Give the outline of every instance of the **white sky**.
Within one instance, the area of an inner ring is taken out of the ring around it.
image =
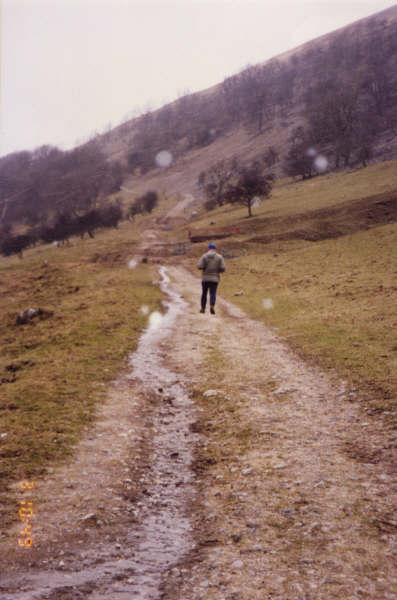
[[[378,0],[315,0],[311,2],[303,0],[1,0],[1,64],[0,155],[23,149],[32,149],[44,144],[52,144],[64,149],[72,147],[97,131],[103,131],[107,124],[115,125],[138,109],[155,108],[175,99],[186,91],[194,92],[214,85],[247,65],[263,61],[323,34],[394,5],[396,1]]]

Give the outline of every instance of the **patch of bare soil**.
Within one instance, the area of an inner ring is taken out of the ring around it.
[[[121,597],[172,600],[261,600],[271,598],[316,600],[391,599],[397,596],[396,440],[381,430],[379,417],[367,416],[343,383],[300,361],[278,337],[232,305],[219,298],[216,315],[199,314],[200,282],[179,265],[167,269],[172,278],[168,316],[154,321],[130,361],[130,368],[110,390],[108,400],[71,461],[37,482],[34,500],[37,511],[32,523],[36,544],[30,549],[16,547],[17,528],[10,532],[7,555],[3,554],[0,593],[3,600],[58,599],[113,599]]]

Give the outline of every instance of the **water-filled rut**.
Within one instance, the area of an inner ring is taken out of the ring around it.
[[[161,344],[172,336],[179,314],[186,308],[183,298],[172,290],[166,268],[160,267],[161,288],[168,298],[165,302],[165,314],[151,313],[147,330],[142,335],[136,352],[129,359],[131,371],[128,377],[141,388],[141,392],[156,400],[152,421],[154,435],[152,459],[144,477],[145,495],[137,505],[135,515],[137,524],[127,532],[122,557],[114,560],[108,560],[121,545],[115,543],[103,546],[96,552],[90,551],[91,564],[78,567],[72,572],[42,570],[29,572],[18,581],[1,581],[0,589],[8,591],[2,596],[3,600],[21,600],[64,597],[65,592],[72,593],[72,598],[89,597],[93,600],[123,598],[127,594],[143,600],[154,600],[161,597],[161,584],[164,574],[193,548],[193,544],[188,509],[194,494],[193,475],[191,468],[193,448],[196,442],[196,434],[192,433],[190,425],[195,419],[193,406],[181,377],[164,366]]]

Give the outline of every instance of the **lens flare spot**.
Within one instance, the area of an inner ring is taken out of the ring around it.
[[[169,167],[172,163],[173,161],[173,157],[170,151],[166,150],[161,150],[163,151],[158,152],[155,158],[155,162],[158,167],[165,168]]]
[[[312,147],[308,149],[306,153],[307,155],[307,156],[311,157],[315,157],[317,154],[317,150],[316,152],[315,148]]]
[[[270,298],[265,298],[263,301],[263,308],[266,310],[270,310],[274,308],[274,303],[272,299]]]
[[[328,159],[323,155],[319,155],[315,158],[314,163],[314,165],[315,169],[319,172],[324,172],[327,170],[328,166]]]

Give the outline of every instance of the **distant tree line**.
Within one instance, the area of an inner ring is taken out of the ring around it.
[[[397,120],[396,100],[397,92],[396,70],[397,66],[397,26],[389,26],[383,21],[374,19],[362,25],[355,25],[354,36],[346,30],[336,34],[328,50],[307,55],[306,60],[310,59],[316,78],[309,81],[307,75],[303,82],[307,89],[303,95],[306,127],[297,129],[291,134],[289,154],[285,164],[287,174],[305,177],[311,176],[310,167],[314,163],[306,153],[309,148],[321,149],[328,156],[330,168],[346,167],[352,164],[359,164],[366,166],[373,156],[373,147],[377,137],[386,130],[395,127]]]
[[[97,229],[104,228],[117,227],[123,216],[123,214],[120,203],[116,203],[98,208],[94,208],[77,216],[69,213],[62,213],[57,217],[52,225],[36,225],[28,229],[22,234],[13,234],[9,227],[4,227],[0,233],[0,251],[2,255],[9,256],[16,253],[22,256],[23,251],[30,247],[35,246],[38,242],[49,243],[56,242],[60,244],[68,243],[72,236],[80,235],[82,238],[86,233],[89,237],[94,238],[94,234]]]
[[[107,160],[98,143],[95,140],[66,153],[53,146],[43,146],[32,152],[24,151],[10,154],[0,159],[0,223],[3,227],[15,223],[24,223],[32,226],[52,220],[55,215],[68,214],[76,218],[92,210],[102,198],[119,190],[123,179],[123,169],[120,163]]]
[[[117,228],[124,217],[134,219],[137,214],[151,213],[158,202],[158,195],[156,191],[150,190],[136,199],[129,207],[124,216],[120,199],[117,199],[111,203],[107,203],[77,215],[66,212],[59,214],[51,224],[37,224],[29,228],[22,234],[13,234],[10,225],[3,226],[0,230],[0,253],[6,256],[17,254],[22,257],[23,251],[40,243],[57,243],[61,245],[69,243],[71,236],[79,236],[83,237],[87,234],[90,238],[94,238],[94,234],[98,229],[111,228]]]

